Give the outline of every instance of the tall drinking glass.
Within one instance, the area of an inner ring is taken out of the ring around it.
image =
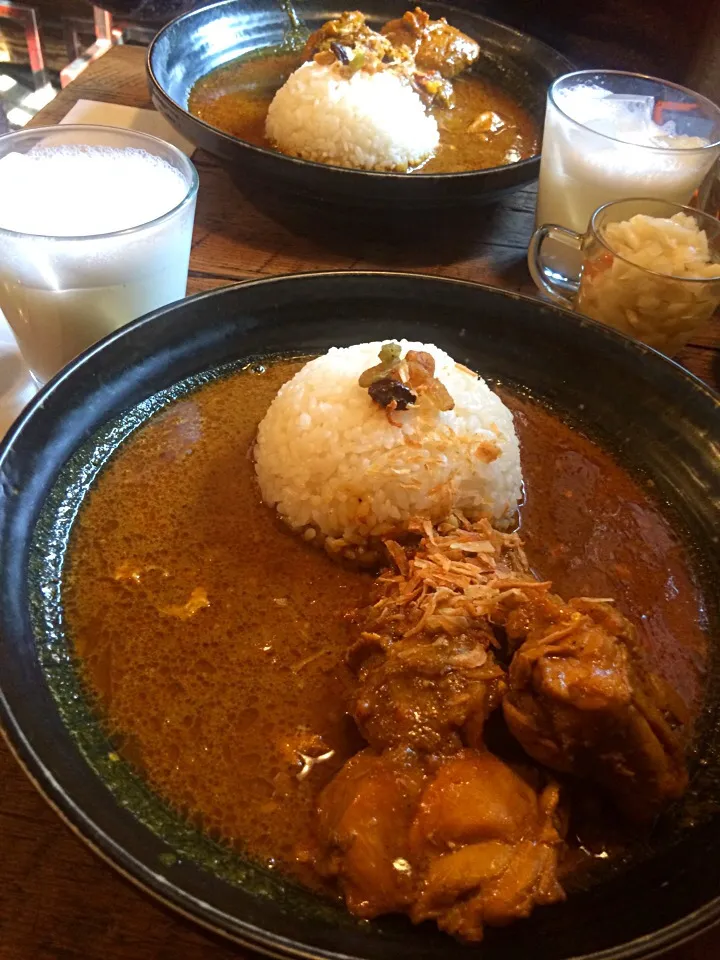
[[[112,331],[150,311],[185,296],[198,178],[194,165],[177,148],[157,138],[131,130],[89,125],[70,125],[21,131],[0,138],[0,170],[6,199],[0,207],[0,305],[35,380],[42,384],[85,348]]]
[[[554,223],[583,234],[594,211],[606,202],[646,195],[687,205],[720,153],[720,108],[704,97],[676,84],[641,75],[622,72],[585,70],[565,75],[552,84],[548,93],[539,183],[536,225]]]

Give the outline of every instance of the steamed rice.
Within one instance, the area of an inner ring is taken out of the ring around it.
[[[257,475],[264,501],[276,507],[282,518],[295,530],[305,530],[308,539],[319,533],[333,545],[362,544],[373,538],[403,533],[411,519],[424,518],[437,523],[457,509],[470,518],[485,516],[501,526],[514,516],[521,493],[522,482],[518,442],[510,411],[482,380],[433,345],[399,341],[404,354],[409,349],[426,351],[436,360],[435,376],[442,381],[456,404],[453,410],[441,412],[424,400],[390,418],[357,383],[361,373],[377,363],[381,342],[331,349],[327,354],[307,363],[278,393],[260,425],[255,452]]]
[[[436,120],[427,113],[419,96],[406,81],[392,70],[382,70],[372,73],[360,70],[347,77],[338,63],[327,66],[311,61],[300,66],[277,92],[269,108],[266,123],[266,134],[282,153],[318,162],[361,169],[403,172],[431,157],[439,142],[439,132]]]

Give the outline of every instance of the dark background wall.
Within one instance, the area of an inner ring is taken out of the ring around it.
[[[626,69],[658,75],[681,83],[690,70],[694,56],[699,49],[716,0],[626,0],[455,0],[456,5],[486,13],[538,37],[563,52],[581,67],[602,67],[614,69]]]
[[[693,69],[693,63],[720,6],[720,0],[572,0],[454,0],[456,5],[481,12],[513,25],[539,37],[566,54],[580,67],[595,66],[643,71],[678,81],[686,79]],[[92,24],[92,8],[89,0],[22,0],[36,9],[46,38],[47,54],[51,66],[64,57],[63,27],[69,22]],[[177,12],[181,6],[201,5],[190,0],[104,0],[107,4],[141,16],[148,12]],[[341,8],[343,0],[328,2],[328,9]],[[347,0],[351,8],[362,7],[362,0]],[[5,30],[7,22],[0,21],[0,35]],[[302,0],[296,0],[299,12],[302,12]],[[409,7],[422,0],[408,0]]]

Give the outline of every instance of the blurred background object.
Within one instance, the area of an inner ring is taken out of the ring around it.
[[[190,0],[108,0],[102,3],[102,7],[116,17],[126,20],[160,26],[181,13],[195,6],[202,6],[202,2],[194,3]]]
[[[579,69],[588,68],[616,69],[644,73],[683,84],[687,83],[696,57],[712,21],[717,19],[720,8],[720,0],[692,0],[681,7],[676,0],[600,0],[585,4],[572,0],[489,0],[490,14],[534,35],[555,47],[575,62]],[[459,0],[459,6],[473,5],[473,0]]]
[[[89,0],[0,0],[0,133],[22,128],[34,115],[91,62],[119,43],[147,45],[162,24],[183,11],[202,4],[201,0],[110,0],[102,6],[92,4]]]
[[[597,0],[591,4],[581,4],[574,0],[455,0],[455,5],[486,14],[540,38],[569,57],[577,66],[638,71],[685,84],[716,101],[720,100],[720,0],[693,0],[680,8],[676,0]],[[96,6],[87,0],[0,0],[0,132],[24,126],[36,112],[90,63],[117,43],[148,44],[159,26],[188,9],[203,5],[203,0],[104,0]],[[297,11],[302,17],[302,0],[296,0]],[[350,7],[362,7],[360,0],[354,0]],[[416,0],[408,0],[408,7],[414,7]]]

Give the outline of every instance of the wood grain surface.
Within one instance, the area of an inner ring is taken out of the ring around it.
[[[158,905],[93,854],[51,811],[19,769],[4,743],[0,742],[0,960],[248,960],[255,954],[217,939]],[[531,229],[535,189],[528,189],[486,213],[478,227],[479,240],[473,254],[458,262],[437,263],[420,257],[398,257],[385,250],[370,251],[364,260],[349,260],[292,235],[254,210],[210,157],[199,152],[193,157],[201,176],[188,293],[204,291],[245,279],[318,269],[398,269],[470,279],[528,293],[533,291],[524,262]],[[141,107],[150,107],[144,72],[144,49],[119,46],[95,63],[34,119],[34,126],[58,123],[77,99],[86,98]],[[717,387],[720,380],[720,333],[717,320],[679,358],[692,372]],[[666,955],[662,960],[715,960],[720,957],[720,929]]]

